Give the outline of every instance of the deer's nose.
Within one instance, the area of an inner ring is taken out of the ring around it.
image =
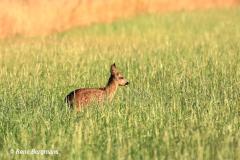
[[[129,85],[129,82],[126,82],[125,85]]]

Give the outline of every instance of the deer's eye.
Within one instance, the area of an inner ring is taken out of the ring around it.
[[[125,79],[123,77],[119,77],[119,79]]]

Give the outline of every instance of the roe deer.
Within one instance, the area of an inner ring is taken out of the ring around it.
[[[82,107],[83,107],[93,102],[104,102],[102,101],[107,100],[111,101],[119,85],[120,86],[125,86],[129,84],[129,83],[117,69],[115,63],[111,65],[110,70],[111,75],[106,86],[102,88],[83,88],[77,89],[71,92],[66,96],[65,100],[67,103],[69,107],[76,107],[77,111],[80,111]]]

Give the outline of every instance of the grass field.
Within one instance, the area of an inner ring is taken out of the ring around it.
[[[46,37],[20,38],[1,40],[0,47],[0,159],[133,159],[225,159],[240,159],[240,20],[240,8],[231,9],[170,13],[162,15],[143,15],[133,19],[123,20],[109,24],[100,24],[85,28],[76,28],[66,32]],[[114,62],[130,82],[129,86],[120,88],[112,102],[108,102],[103,106],[93,105],[80,113],[70,111],[66,106],[63,99],[72,90],[81,87],[97,87],[106,85],[109,74],[109,65]],[[17,149],[22,150],[47,150],[54,149],[58,151],[59,155],[16,155]]]

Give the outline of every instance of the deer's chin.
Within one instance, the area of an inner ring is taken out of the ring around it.
[[[127,82],[122,86],[125,86],[129,85],[129,82]]]
[[[129,82],[127,82],[123,84],[119,84],[119,86],[125,86],[129,85]]]

